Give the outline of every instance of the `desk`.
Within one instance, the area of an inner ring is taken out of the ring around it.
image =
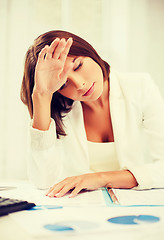
[[[108,239],[117,240],[140,240],[138,239],[145,240],[163,240],[164,232],[163,230],[159,231],[159,229],[158,229],[152,233],[152,232],[145,231],[145,232],[141,234],[138,232],[134,231],[133,233],[131,232],[125,232],[119,231],[121,232],[116,231],[100,233],[96,234],[89,234],[84,236],[64,237],[59,237],[61,238],[55,237],[35,237],[31,236],[25,231],[17,224],[15,222],[10,216],[4,216],[0,218],[0,236],[1,240],[48,240],[54,239],[63,240],[69,240],[67,239],[74,240],[103,240],[110,240]]]
[[[2,216],[4,217],[0,217],[0,238],[3,240],[33,240],[33,238],[26,233],[14,220],[8,216]]]
[[[137,228],[131,230],[125,229],[121,229],[118,225],[118,231],[116,227],[108,230],[110,231],[102,231],[94,233],[94,232],[88,234],[80,235],[82,234],[71,236],[42,236],[36,237],[31,235],[26,231],[17,223],[13,217],[18,213],[14,213],[7,216],[0,217],[0,239],[5,240],[24,240],[53,239],[64,240],[68,239],[73,240],[83,240],[81,239],[90,240],[101,240],[99,239],[108,240],[110,239],[115,240],[132,240],[130,239],[137,240],[139,239],[144,240],[164,240],[164,227],[163,222],[159,227],[159,224],[154,230],[151,226],[147,227],[147,226],[141,228],[139,232]],[[101,211],[104,212],[105,217],[114,215],[115,211],[119,212],[120,215],[124,214],[130,210],[132,214],[135,212],[135,208],[129,208],[115,207],[117,208],[109,207],[105,207],[101,207],[91,208],[86,210],[87,207],[83,207],[79,208],[79,209],[79,213],[84,211],[88,212],[88,216],[86,213],[86,219],[89,219],[89,217],[92,213],[94,218],[98,216],[101,218],[102,216]],[[160,208],[150,208],[157,213],[162,210],[161,217],[164,221],[164,208]],[[70,208],[74,211],[73,215],[78,209]],[[142,208],[144,211],[148,211],[149,209]],[[136,208],[139,213],[140,209]],[[23,212],[18,212],[21,213]]]

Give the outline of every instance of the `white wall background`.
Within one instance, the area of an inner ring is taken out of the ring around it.
[[[23,72],[24,55],[29,46],[37,36],[44,32],[55,29],[61,29],[69,31],[79,35],[87,40],[93,45],[103,58],[109,62],[114,68],[120,71],[143,71],[149,72],[158,84],[162,94],[164,95],[164,0],[0,0],[0,178],[26,178],[26,164],[28,156],[28,146],[29,138],[28,134],[29,116],[26,107],[20,102],[20,89]]]

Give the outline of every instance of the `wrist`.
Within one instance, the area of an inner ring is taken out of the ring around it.
[[[111,172],[98,172],[95,174],[97,174],[99,179],[101,179],[101,183],[102,187],[106,187],[108,184],[110,180],[111,176],[111,173],[110,175]]]
[[[108,185],[109,187],[118,188],[124,188],[126,189],[136,187],[138,184],[135,178],[132,173],[128,170],[120,170],[118,171],[114,171],[104,172],[100,173],[100,175],[103,180],[104,187]]]
[[[34,88],[33,95],[32,93],[33,111],[33,128],[35,128],[44,131],[49,129],[51,114],[51,106],[52,94],[51,94],[48,92],[42,92],[42,93],[38,91]]]
[[[38,100],[44,99],[44,102],[46,100],[50,102],[51,104],[52,97],[53,95],[54,94],[48,91],[38,91],[34,86],[34,89],[32,95],[32,99],[33,101]]]

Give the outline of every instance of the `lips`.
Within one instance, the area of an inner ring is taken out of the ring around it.
[[[87,96],[91,95],[94,90],[94,84],[95,84],[94,82],[90,88],[89,88],[85,94],[83,94],[83,96]]]

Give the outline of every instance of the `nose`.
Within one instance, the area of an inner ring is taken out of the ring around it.
[[[85,84],[85,79],[79,74],[72,73],[74,74],[70,74],[69,79],[69,80],[74,86],[77,90],[79,90],[83,89],[83,88]]]

